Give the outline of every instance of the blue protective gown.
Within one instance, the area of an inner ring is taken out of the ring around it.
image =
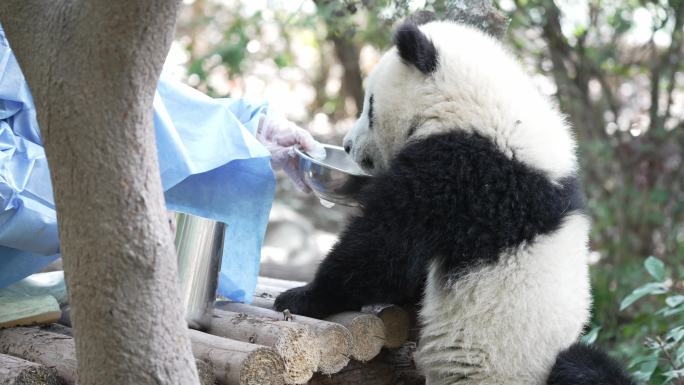
[[[232,299],[249,301],[252,296],[258,273],[260,250],[275,189],[275,180],[270,165],[270,153],[254,138],[260,115],[266,110],[265,104],[251,104],[242,99],[213,99],[189,87],[161,78],[154,101],[154,121],[161,177],[168,208],[217,220],[228,224],[224,242],[225,246],[219,281],[219,294]],[[31,93],[0,25],[0,288],[36,272],[59,257],[59,242],[53,196],[47,162],[41,140]]]

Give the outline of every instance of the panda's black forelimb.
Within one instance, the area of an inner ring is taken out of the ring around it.
[[[457,277],[472,268],[497,262],[502,251],[533,241],[535,236],[557,230],[566,214],[583,209],[583,200],[576,176],[553,182],[543,173],[501,153],[489,139],[477,134],[458,131],[431,136],[407,145],[392,162],[388,170],[376,176],[360,196],[362,214],[352,219],[336,244],[319,267],[313,281],[306,286],[286,292],[277,298],[275,305],[278,310],[290,309],[295,314],[322,317],[341,311],[358,309],[365,304],[382,303],[416,303],[420,298],[429,265],[435,262],[445,277]]]

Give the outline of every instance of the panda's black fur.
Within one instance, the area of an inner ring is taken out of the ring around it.
[[[438,53],[433,43],[423,34],[418,32],[418,28],[416,24],[412,23],[405,23],[398,28],[394,36],[394,41],[401,58],[406,62],[413,65],[425,74],[430,74],[437,68],[438,62]]]
[[[621,366],[604,352],[594,346],[576,343],[559,354],[548,379],[547,385],[610,385],[614,384],[619,385],[635,385]]]
[[[303,287],[292,289],[280,295],[275,302],[276,309],[319,318],[347,310],[357,310],[364,305],[377,303],[418,304],[424,289],[428,267],[436,263],[445,284],[484,266],[497,264],[503,252],[534,243],[536,237],[556,231],[568,216],[584,210],[584,202],[577,176],[565,177],[553,183],[548,176],[515,158],[504,155],[491,140],[473,130],[455,129],[447,132],[412,140],[396,155],[386,170],[379,173],[357,197],[361,205],[361,213],[352,219],[336,244],[321,264],[312,282]],[[559,354],[548,378],[548,385],[630,385],[634,384],[608,356],[594,348],[576,344]],[[433,44],[412,23],[399,28],[395,39],[401,59],[428,75],[439,63],[439,56]]]
[[[320,266],[313,282],[295,296],[285,294],[277,299],[276,307],[319,317],[377,302],[414,303],[419,300],[431,256],[440,256],[440,263],[446,277],[454,277],[475,266],[496,263],[502,250],[532,241],[535,236],[554,231],[568,213],[583,209],[583,200],[577,178],[568,178],[555,186],[542,173],[503,155],[488,139],[476,134],[454,132],[427,138],[408,145],[394,160],[389,170],[375,177],[358,198],[362,206],[362,214],[351,221],[337,243]]]

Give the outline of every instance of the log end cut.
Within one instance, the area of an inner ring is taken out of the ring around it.
[[[338,323],[344,326],[350,331],[352,339],[352,346],[351,353],[353,358],[359,361],[366,362],[378,355],[385,343],[386,337],[385,328],[381,319],[371,314],[356,312],[344,312],[331,316],[325,320]]]
[[[390,304],[380,304],[363,307],[363,312],[375,315],[381,319],[385,327],[386,334],[385,347],[392,349],[401,347],[408,340],[410,325],[410,318],[408,313],[402,308],[398,306]]]
[[[318,324],[313,327],[318,337],[321,357],[319,362],[318,371],[323,374],[330,374],[337,373],[349,363],[352,343],[351,333],[342,325],[335,323],[323,321],[318,321]]]
[[[265,347],[260,347],[251,351],[241,366],[239,374],[239,385],[282,385],[284,381],[284,377],[285,367],[282,358],[272,349]]]
[[[282,327],[283,333],[276,342],[274,347],[283,359],[286,368],[285,375],[285,380],[286,384],[299,384],[306,383],[313,375],[319,363],[320,355],[316,338],[307,327],[283,321],[277,321]]]

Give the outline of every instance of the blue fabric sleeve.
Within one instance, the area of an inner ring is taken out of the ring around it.
[[[33,100],[18,64],[8,45],[0,26],[0,257],[4,258],[8,249],[19,249],[36,255],[49,256],[58,253],[58,237],[50,178],[44,151],[41,145]]]
[[[251,302],[258,274],[261,247],[275,190],[275,180],[270,165],[270,152],[254,138],[260,117],[265,111],[266,105],[252,104],[243,99],[213,99],[185,85],[165,81],[163,77],[157,89],[159,97],[155,99],[155,125],[157,134],[159,158],[167,205],[171,209],[221,221],[227,224],[218,291],[219,295],[238,301]]]

